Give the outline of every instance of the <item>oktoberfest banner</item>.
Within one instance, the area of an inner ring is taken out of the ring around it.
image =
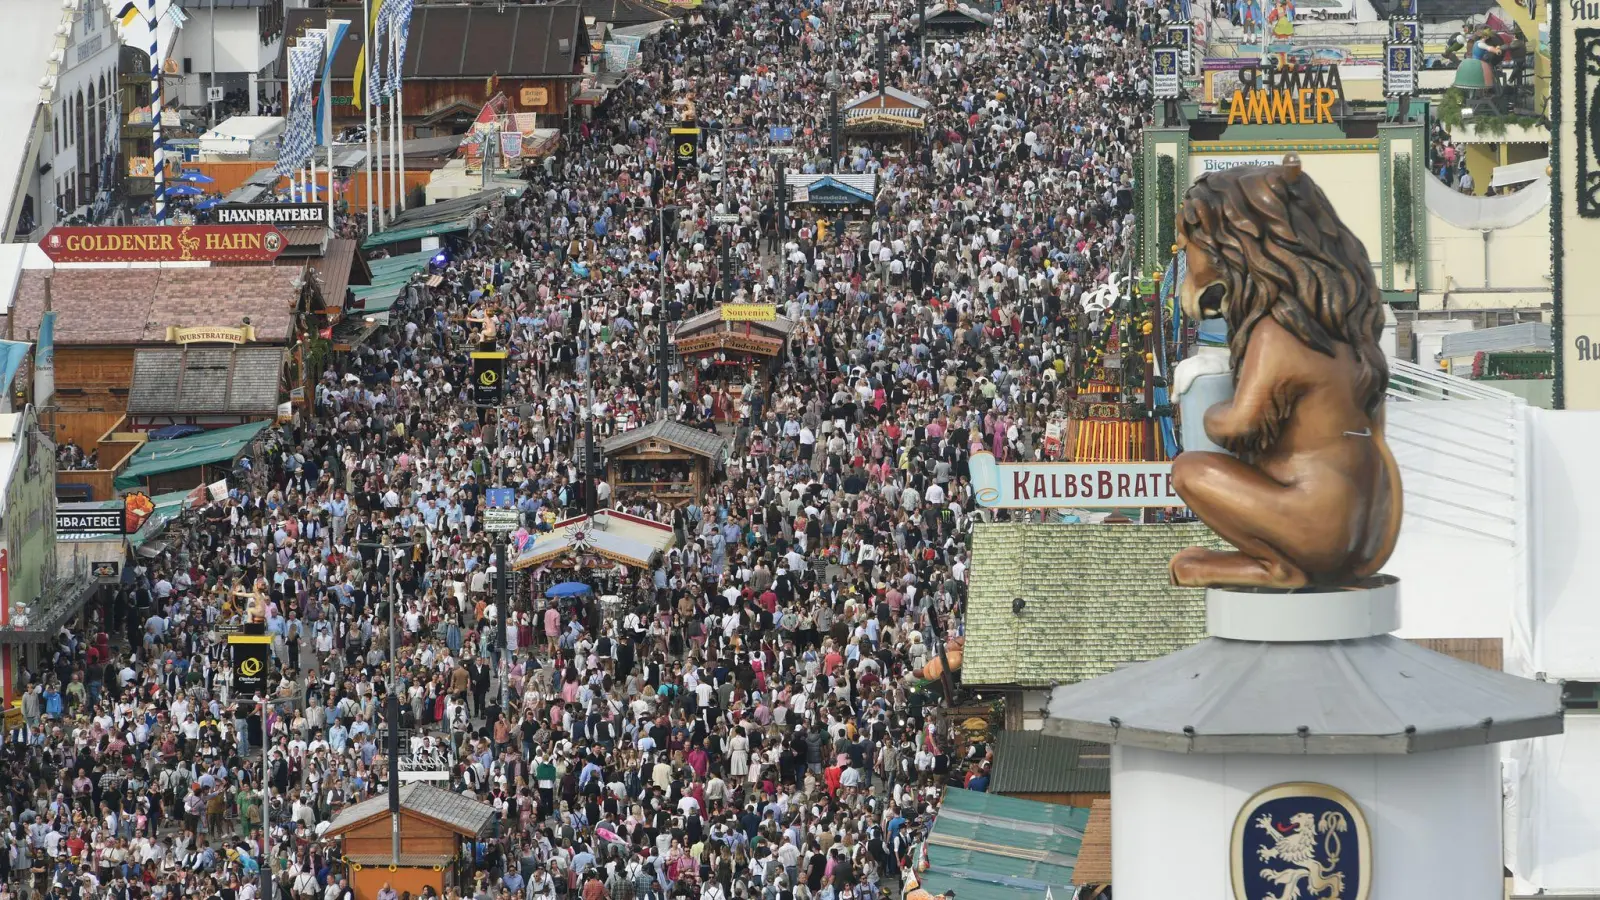
[[[1185,505],[1172,488],[1171,463],[998,463],[991,453],[981,452],[973,455],[969,464],[971,480],[979,506],[994,508],[1083,508],[1180,507]]]

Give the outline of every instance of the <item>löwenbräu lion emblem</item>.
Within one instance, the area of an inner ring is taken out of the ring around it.
[[[1367,900],[1370,888],[1372,856],[1369,827],[1357,803],[1344,792],[1327,785],[1312,783],[1293,783],[1274,786],[1256,794],[1241,808],[1234,826],[1230,851],[1235,900]]]

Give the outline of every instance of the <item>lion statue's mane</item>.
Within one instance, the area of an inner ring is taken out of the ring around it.
[[[1293,178],[1288,167],[1270,166],[1226,178],[1203,176],[1189,188],[1179,219],[1179,228],[1189,244],[1205,250],[1224,279],[1227,292],[1224,314],[1229,330],[1230,359],[1236,380],[1255,324],[1269,315],[1310,349],[1333,356],[1338,342],[1348,344],[1354,352],[1360,372],[1357,390],[1367,413],[1378,419],[1388,379],[1388,365],[1379,343],[1384,324],[1381,295],[1361,242],[1339,219],[1324,192],[1308,178]]]

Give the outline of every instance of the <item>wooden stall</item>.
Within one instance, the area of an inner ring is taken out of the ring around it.
[[[392,855],[392,830],[388,794],[381,794],[345,808],[334,816],[325,838],[342,839],[343,861],[348,867],[350,884],[356,900],[374,900],[385,883],[398,892],[419,896],[428,885],[441,895],[458,883],[458,864],[463,851],[463,842],[474,840],[486,833],[494,811],[492,806],[425,783],[411,782],[400,787],[400,817],[401,853],[397,864]]]
[[[894,140],[904,140],[919,135],[926,127],[930,102],[924,98],[893,87],[883,86],[879,90],[860,95],[842,108],[844,132],[852,136]]]
[[[702,496],[713,475],[722,465],[729,441],[716,433],[699,430],[675,421],[661,419],[641,427],[615,435],[602,442],[610,483],[621,499],[634,494],[660,500],[674,506],[681,506]]]
[[[692,317],[679,324],[673,336],[675,349],[683,359],[697,397],[712,397],[713,417],[718,421],[737,421],[739,400],[747,394],[758,394],[766,389],[768,379],[784,353],[795,322],[777,314],[775,306],[755,304],[726,304]]]

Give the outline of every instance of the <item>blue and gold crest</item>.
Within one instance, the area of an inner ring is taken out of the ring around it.
[[[1367,900],[1371,884],[1372,851],[1369,828],[1360,808],[1349,795],[1328,785],[1302,782],[1277,785],[1257,793],[1241,808],[1234,826],[1230,848],[1233,886],[1236,900]]]

